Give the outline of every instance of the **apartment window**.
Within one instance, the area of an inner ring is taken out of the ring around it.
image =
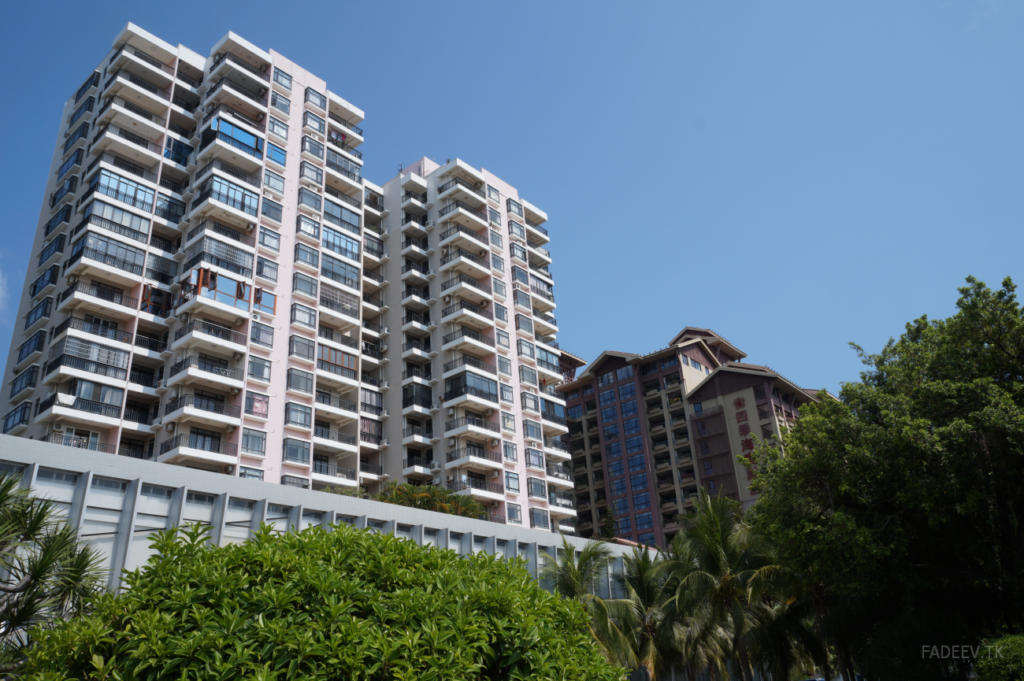
[[[521,204],[514,200],[510,198],[506,201],[507,205],[507,211],[511,214],[515,215],[519,217],[523,217],[523,210]]]
[[[280,204],[264,197],[262,204],[262,208],[261,212],[262,216],[279,223],[282,222],[283,216],[283,206]]]
[[[615,439],[619,437],[619,428],[617,424],[608,424],[603,427],[603,436],[605,440]]]
[[[644,450],[643,449],[643,439],[639,435],[634,437],[628,438],[626,440],[626,449],[627,453],[632,453]]]
[[[60,179],[72,168],[80,164],[84,153],[84,149],[78,149],[71,157],[61,165],[57,172],[57,178]]]
[[[529,311],[532,311],[532,304],[529,295],[524,291],[517,289],[513,291],[514,304],[523,308]]]
[[[496,329],[495,333],[495,337],[497,345],[504,348],[510,348],[510,337],[508,333],[504,330]]]
[[[605,450],[606,454],[608,458],[616,458],[621,456],[622,452],[622,447],[620,442],[616,442],[606,445]]]
[[[488,210],[489,218],[490,222],[499,225],[501,224],[501,216],[499,211],[489,207]]]
[[[5,434],[20,425],[27,425],[31,419],[32,403],[27,401],[10,411],[4,419],[3,433]]]
[[[264,479],[264,471],[261,469],[241,466],[239,470],[239,478],[263,481]],[[232,503],[237,500],[232,499]]]
[[[290,114],[290,100],[275,91],[271,95],[271,106],[286,114]]]
[[[312,208],[318,212],[321,210],[321,205],[322,201],[320,196],[307,188],[304,187],[299,189],[298,203],[301,205],[306,205]]]
[[[504,272],[504,259],[492,253],[492,268],[500,272]]]
[[[307,87],[305,91],[305,101],[314,105],[321,109],[326,110],[327,106],[327,99],[324,95],[309,87]]]
[[[513,442],[503,441],[503,447],[504,457],[505,461],[513,462],[513,463],[518,461],[517,453],[517,445]]]
[[[319,268],[319,255],[318,251],[302,243],[297,243],[295,247],[295,261],[305,263],[315,268]]]
[[[290,390],[295,390],[302,393],[313,394],[313,374],[308,372],[293,368],[287,370],[287,388]]]
[[[494,315],[496,320],[507,322],[508,320],[508,314],[507,307],[498,303],[494,303]]]
[[[652,513],[644,513],[636,516],[637,530],[639,531],[653,528],[653,522]]]
[[[354,233],[359,234],[361,225],[360,216],[347,208],[329,200],[326,200],[324,206],[324,218],[325,220]],[[376,240],[380,247],[376,250],[383,251],[383,242]]]
[[[359,287],[359,269],[328,255],[324,254],[321,261],[322,267],[321,274],[336,282],[358,289]]]
[[[647,375],[656,371],[657,371],[658,364],[657,361],[652,361],[641,365],[641,375]]]
[[[610,482],[611,492],[611,496],[620,496],[626,493],[626,484],[624,479],[617,479]]]
[[[617,520],[616,527],[616,535],[631,534],[631,520],[628,516]]]
[[[274,71],[274,81],[290,91],[292,87],[292,77],[288,74],[275,66]]]
[[[628,500],[624,499],[617,499],[612,502],[612,507],[614,515],[620,515],[628,513]]]
[[[515,422],[515,418],[514,414],[502,411],[501,415],[502,421],[502,428],[507,431],[512,432],[516,432]]]
[[[297,272],[293,276],[293,292],[301,293],[315,298],[317,294],[317,280]]]
[[[520,493],[519,480],[519,474],[511,472],[505,472],[505,481],[506,491],[513,493]]]
[[[599,387],[607,385],[613,382],[614,372],[609,372],[602,374],[598,377],[598,381],[597,383]]]
[[[11,383],[10,398],[12,399],[19,393],[28,388],[36,386],[39,370],[39,366],[33,365],[16,377]]]
[[[517,504],[506,503],[507,522],[511,524],[522,524],[521,505]]]
[[[326,123],[324,119],[311,112],[305,111],[303,118],[303,124],[319,133],[324,134],[326,130]]]
[[[627,366],[620,368],[615,371],[617,381],[621,381],[631,377],[634,375],[633,368],[632,364]]]
[[[291,311],[291,322],[305,326],[312,329],[316,329],[316,311],[313,309],[298,303],[293,303]]]
[[[522,357],[535,358],[534,345],[528,341],[520,339],[517,342],[518,355]]]
[[[582,405],[575,405],[568,408],[567,413],[567,418],[572,419],[577,419],[581,418],[582,414]]]
[[[494,186],[487,185],[487,191],[488,199],[500,202],[500,193]]]
[[[516,237],[525,240],[526,238],[525,232],[525,228],[520,224],[514,221],[509,220],[508,224],[509,228],[509,233]]]
[[[267,143],[267,159],[274,162],[283,167],[286,166],[287,152],[283,149],[271,143]]]
[[[27,329],[40,320],[44,318],[48,318],[51,314],[53,303],[53,297],[46,297],[28,312],[25,318],[24,328]]]
[[[690,364],[688,358],[685,356],[680,356],[680,362],[681,362],[683,366],[689,366]]]
[[[617,408],[614,404],[613,406],[606,407],[601,410],[601,418],[602,422],[613,422],[617,420]]]
[[[298,336],[292,335],[289,340],[289,355],[298,357],[312,361],[315,357],[315,345],[314,341]]]
[[[312,426],[312,411],[310,407],[296,403],[288,402],[285,408],[285,424],[308,428]]]
[[[499,388],[500,400],[504,402],[513,403],[514,401],[514,391],[511,385],[500,383]]]
[[[607,467],[608,473],[610,477],[618,477],[624,475],[624,464],[620,461],[615,461],[609,463]]]
[[[624,434],[628,436],[640,432],[639,419],[637,418],[633,418],[624,421],[623,424]]]
[[[519,244],[514,242],[510,244],[511,254],[513,258],[518,259],[523,262],[527,262],[528,260],[527,252],[525,248]]]
[[[253,310],[271,315],[275,314],[276,310],[276,295],[269,292],[261,288],[256,288],[253,303]]]
[[[579,399],[581,395],[580,388],[575,388],[570,391],[565,399],[572,400]]]
[[[635,383],[629,383],[618,387],[618,394],[620,399],[625,399],[630,398],[635,396],[636,392],[636,388]]]
[[[265,359],[250,354],[248,365],[248,377],[259,380],[269,382],[271,374],[271,362]]]
[[[645,462],[643,454],[629,457],[628,462],[629,468],[631,472],[643,471],[646,467]]]
[[[543,437],[541,426],[539,422],[526,419],[523,420],[524,432],[524,438],[533,440],[542,441]]]
[[[637,404],[635,400],[630,400],[625,402],[621,403],[622,414],[623,418],[628,418],[628,417],[637,415],[638,411],[637,408]]]
[[[548,514],[546,510],[535,508],[529,510],[530,516],[531,527],[546,530],[550,528]]]
[[[632,490],[646,489],[647,485],[647,473],[642,473],[631,476],[630,481],[630,485]]]
[[[650,508],[650,494],[646,492],[644,493],[633,495],[633,505],[634,511],[636,511]]]
[[[522,400],[522,406],[524,410],[528,410],[538,412],[540,411],[540,405],[539,398],[531,393],[525,392],[521,394]]]
[[[506,297],[506,286],[504,282],[495,278],[492,282],[494,294],[501,297]]]
[[[502,235],[498,232],[491,230],[490,233],[490,240],[491,244],[499,248],[503,248],[503,240]]]
[[[285,189],[285,178],[282,176],[268,169],[264,170],[264,181],[266,187],[278,193],[284,194]]]
[[[265,456],[266,450],[266,432],[256,430],[249,428],[244,428],[242,435],[242,453],[255,456]]]
[[[503,357],[498,357],[498,361],[499,371],[502,374],[512,376],[512,365],[511,360]]]
[[[703,463],[703,470],[704,468],[703,474],[706,476],[710,476],[714,475],[713,464],[711,460],[705,460]]]
[[[538,478],[528,478],[527,482],[528,484],[528,496],[538,498],[546,499],[547,497],[545,481]]]
[[[664,369],[669,368],[674,366],[678,366],[679,361],[677,356],[672,356],[661,360],[661,368]]]
[[[262,323],[253,321],[251,323],[250,338],[253,343],[261,346],[269,348],[273,346],[273,327]]]
[[[304,464],[308,465],[310,460],[309,454],[310,450],[310,446],[308,442],[304,442],[293,438],[285,438],[283,444],[283,461]]]
[[[247,390],[245,400],[245,405],[244,409],[246,414],[260,418],[268,418],[269,414],[269,396],[252,392]]]
[[[528,272],[523,268],[513,265],[512,270],[513,280],[518,282],[526,286],[530,286],[530,280]]]
[[[516,324],[516,328],[529,334],[533,334],[533,324],[531,319],[523,315],[517,314],[515,318]]]
[[[155,196],[155,192],[147,187],[129,179],[103,169],[89,180],[90,187],[96,187],[95,191],[147,212],[151,210]]]
[[[359,260],[360,244],[358,240],[349,237],[335,230],[325,227],[323,228],[323,247],[333,252],[353,260]]]
[[[653,532],[645,532],[638,535],[638,542],[640,543],[649,545],[654,543],[655,536]]]
[[[287,139],[288,135],[288,128],[287,124],[272,116],[269,119],[268,129],[271,134],[277,135],[283,139]]]
[[[278,233],[266,227],[260,226],[259,241],[260,245],[278,253],[280,249],[280,237]]]
[[[257,257],[256,268],[256,275],[260,277],[276,283],[278,279],[278,264],[263,257]]]
[[[599,393],[599,400],[601,405],[606,405],[614,402],[616,398],[615,396],[616,394],[614,389],[610,389]]]

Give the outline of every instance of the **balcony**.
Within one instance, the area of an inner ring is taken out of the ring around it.
[[[149,140],[151,146],[159,147],[159,144],[155,144],[164,133],[168,121],[165,117],[151,111],[144,107],[120,97],[112,97],[103,104],[97,113],[97,117],[94,123],[95,129],[110,125],[126,130],[135,129],[136,133]]]
[[[88,438],[78,437],[59,432],[52,432],[42,438],[42,441],[53,444],[87,450],[113,454],[117,454],[117,446],[110,444],[106,444],[92,441]]]
[[[475,417],[460,417],[445,422],[445,435],[448,437],[457,437],[466,433],[480,435],[486,437],[494,437],[501,432],[498,423],[488,421]]]
[[[172,351],[184,348],[197,348],[201,350],[226,350],[236,353],[245,353],[248,340],[246,335],[204,320],[192,320],[186,325],[176,330],[171,347]]]
[[[449,246],[467,249],[471,251],[478,252],[484,251],[489,248],[489,243],[487,237],[470,228],[459,224],[455,224],[441,232],[439,236],[439,247]]]
[[[548,496],[549,512],[553,515],[576,516],[575,505],[575,500],[570,492],[550,492]]]
[[[446,407],[464,406],[476,409],[493,409],[497,407],[498,403],[498,397],[497,393],[490,393],[471,386],[464,385],[449,391],[443,395],[442,401]]]
[[[97,337],[123,345],[122,349],[129,352],[134,337],[130,332],[114,329],[109,326],[87,321],[81,318],[71,316],[54,328],[51,344],[56,342],[64,335],[75,336],[89,340],[93,340]]]
[[[132,287],[142,282],[143,265],[124,259],[99,250],[87,247],[77,248],[77,244],[63,267],[62,274],[66,276],[76,275],[80,278],[91,278],[98,277],[105,281],[109,281],[127,287]],[[140,260],[142,256],[140,251]]]
[[[452,304],[442,309],[441,316],[442,323],[457,323],[479,329],[490,328],[493,324],[493,313],[478,306],[463,300],[456,299]]]
[[[358,418],[358,406],[356,402],[345,398],[339,395],[332,394],[323,390],[318,390],[316,394],[314,406],[317,412],[330,415],[336,419],[334,420],[345,422],[354,420]]]
[[[239,368],[235,368],[195,356],[187,356],[171,366],[168,372],[167,384],[168,388],[176,384],[199,383],[212,383],[217,386],[241,390],[244,386],[244,371]]]
[[[116,69],[111,74],[104,86],[102,93],[104,97],[120,96],[124,98],[141,102],[146,108],[156,110],[165,111],[171,100],[170,91],[126,69]]]
[[[453,332],[442,337],[442,350],[460,350],[472,352],[478,354],[490,354],[494,352],[495,344],[494,339],[483,335],[476,331],[466,328],[461,328]]]
[[[443,200],[461,202],[477,210],[486,205],[486,197],[483,190],[461,177],[455,177],[437,188],[437,200]]]
[[[489,222],[487,216],[483,211],[476,208],[461,200],[456,200],[442,207],[438,212],[439,219],[448,222],[461,224],[472,229],[489,229]]]
[[[441,258],[439,272],[449,271],[463,273],[473,278],[478,279],[490,275],[491,269],[490,254],[488,249],[480,249],[480,255],[475,255],[461,248],[453,248]]]
[[[233,79],[225,77],[214,83],[206,93],[204,101],[208,103],[226,103],[236,110],[243,111],[249,116],[254,118],[267,112],[268,96],[260,93]]]
[[[365,449],[369,449],[376,450],[388,446],[382,435],[369,432],[360,432],[359,434],[360,446]]]
[[[447,483],[448,490],[457,494],[465,494],[480,500],[497,501],[504,501],[504,484],[476,480],[468,477],[466,480],[455,480]]]
[[[525,223],[527,228],[528,240],[531,240],[542,245],[548,243],[550,240],[549,234],[547,229],[539,224],[534,222],[526,218]]]
[[[255,147],[244,142],[240,141],[220,130],[209,130],[203,133],[203,142],[196,153],[194,161],[198,164],[206,164],[215,159],[228,161],[240,167],[243,173],[248,175],[260,173],[263,165],[263,152]]]
[[[497,368],[493,365],[482,361],[472,356],[465,355],[455,360],[448,362],[443,365],[443,370],[442,377],[446,378],[454,374],[467,368],[471,369],[479,373],[492,377],[497,375]]]
[[[80,280],[67,288],[60,294],[57,309],[62,312],[69,312],[75,309],[85,310],[104,317],[113,317],[119,319],[127,319],[136,316],[139,304],[138,299],[127,296],[112,289],[94,284],[88,284]]]
[[[531,285],[530,290],[534,310],[542,312],[553,309],[556,307],[554,294],[550,291],[537,285]],[[557,332],[557,326],[553,318],[550,319],[549,327],[553,327]]]
[[[321,288],[319,300],[319,310],[322,321],[346,328],[359,326],[359,308],[355,305],[348,304],[329,294],[326,286]]]
[[[195,434],[180,434],[160,444],[158,460],[160,463],[194,461],[208,464],[237,465],[238,455],[237,445],[222,442],[219,437],[213,437]]]
[[[36,413],[36,422],[47,422],[53,420],[92,427],[104,427],[111,428],[120,426],[121,412],[120,406],[78,398],[73,395],[62,393],[54,393],[39,403]]]
[[[458,296],[462,298],[481,305],[493,300],[491,285],[477,280],[467,275],[461,273],[457,273],[441,283],[441,294],[448,296]]]
[[[431,468],[439,463],[424,457],[415,456],[411,456],[403,460],[403,468],[402,475],[407,477],[412,476],[433,476]]]
[[[416,215],[406,213],[401,222],[401,229],[404,234],[422,237],[426,236],[428,231],[427,228],[429,222],[426,215]]]
[[[325,483],[332,486],[340,486],[357,487],[357,473],[354,469],[328,463],[313,461],[312,476],[314,482]]]
[[[402,347],[402,358],[406,359],[414,357],[418,357],[422,359],[429,359],[436,353],[432,350],[428,337],[425,341],[413,339],[406,341]]]
[[[565,460],[567,460],[571,457],[569,447],[560,439],[548,437],[544,441],[544,447],[545,453],[548,457]]]
[[[322,359],[318,359],[316,369],[317,376],[332,384],[347,387],[359,387],[358,375],[354,369],[335,364]]]
[[[138,68],[150,78],[169,86],[173,79],[174,71],[171,67],[149,54],[129,44],[125,43],[112,55],[108,63],[108,70],[113,70],[131,64]]]
[[[262,181],[259,175],[254,175],[247,172],[236,166],[214,157],[196,172],[193,181],[193,186],[198,186],[199,182],[210,173],[216,171],[230,181],[239,181],[258,191],[262,186]]]
[[[572,488],[574,483],[571,469],[567,464],[548,462],[546,466],[547,483],[564,486]]]
[[[223,402],[189,394],[184,394],[170,401],[165,405],[163,422],[189,421],[217,427],[232,426],[236,427],[241,425],[241,407],[227,404]]]
[[[358,441],[357,436],[347,433],[318,426],[313,430],[313,443],[317,447],[333,451],[351,453],[358,453]]]
[[[504,470],[504,464],[501,453],[478,447],[465,447],[448,452],[446,456],[447,468],[464,468],[491,470]]]

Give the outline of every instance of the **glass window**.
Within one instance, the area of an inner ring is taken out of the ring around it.
[[[642,437],[636,436],[638,437],[631,437],[626,439],[626,445],[627,453],[632,453],[644,450],[643,449],[643,442]]]
[[[267,218],[279,223],[283,220],[283,206],[264,197],[262,204],[262,215]]]
[[[617,442],[606,445],[605,449],[606,455],[610,458],[616,458],[622,455],[622,448],[621,443]]]
[[[498,303],[494,303],[494,315],[496,320],[508,322],[508,316],[507,307]]]
[[[518,306],[522,307],[527,310],[532,310],[532,304],[529,295],[524,291],[517,289],[514,292],[514,303]]]
[[[503,240],[502,235],[498,232],[491,230],[490,233],[490,240],[492,245],[502,248],[503,244]]]
[[[615,373],[617,381],[621,381],[625,379],[633,376],[633,369],[632,365],[627,365],[627,366],[617,369]]]
[[[254,355],[250,355],[248,365],[248,376],[255,379],[269,382],[271,377],[271,362],[263,358]]]
[[[323,134],[326,130],[326,122],[324,119],[309,111],[305,111],[303,117],[303,122],[305,126],[309,127],[319,133]]]
[[[493,286],[494,294],[498,296],[505,297],[506,295],[506,286],[504,282],[495,278],[493,281]]]
[[[253,303],[253,310],[272,315],[276,313],[276,295],[261,288],[256,288]]]
[[[501,347],[510,348],[510,338],[509,334],[505,331],[498,329],[495,332],[495,336],[497,344]]]
[[[290,114],[290,100],[282,95],[274,91],[271,96],[271,106],[286,114]]]
[[[291,322],[312,328],[316,328],[316,311],[313,309],[298,303],[293,303],[291,311]]]
[[[310,103],[324,110],[327,108],[327,99],[324,95],[309,87],[307,87],[305,91],[305,101]]]
[[[517,454],[517,445],[513,442],[503,441],[504,460],[511,462],[517,462],[518,459]]]
[[[507,522],[513,524],[522,524],[521,505],[518,504],[506,503]]]
[[[633,495],[633,506],[634,510],[640,510],[650,508],[650,494],[646,492],[644,493]]]
[[[502,257],[492,254],[492,268],[500,272],[504,272],[504,260]]]
[[[514,242],[510,244],[511,252],[512,257],[520,260],[527,263],[528,259],[527,252],[525,248],[519,244]]]
[[[506,375],[512,375],[512,365],[511,360],[503,357],[498,357],[499,372]]]
[[[361,222],[358,214],[339,204],[333,202],[329,200],[325,200],[324,209],[324,220],[353,232],[359,234]]]
[[[295,425],[303,427],[312,427],[312,411],[310,407],[295,403],[287,402],[285,412],[285,423],[291,425]]]
[[[246,391],[244,410],[246,414],[260,418],[268,418],[269,414],[269,396],[252,392],[253,391]]]
[[[637,531],[653,528],[653,524],[652,513],[644,513],[636,516]]]
[[[274,81],[290,91],[292,86],[292,77],[288,74],[275,66],[274,71]]]
[[[516,493],[520,492],[519,481],[519,473],[506,472],[505,477],[505,483],[507,491],[511,493]]]
[[[535,358],[534,345],[528,341],[521,339],[517,340],[517,348],[519,356],[524,356],[530,358]]]
[[[603,427],[603,435],[605,440],[615,439],[619,437],[619,428],[617,424],[608,424]]]
[[[249,428],[244,428],[242,436],[242,453],[247,455],[264,456],[266,451],[266,434],[267,433]]]
[[[616,535],[631,534],[631,521],[629,517],[625,517],[617,520],[616,531]]]
[[[309,463],[309,458],[310,446],[308,442],[304,442],[293,438],[285,438],[283,445],[283,459],[287,462],[293,462],[305,464]]]
[[[621,479],[612,480],[610,484],[612,496],[620,496],[626,493],[626,484],[625,479]]]
[[[490,222],[499,225],[501,224],[501,219],[500,212],[494,209],[489,207],[488,210],[489,218]]]
[[[500,193],[494,186],[487,185],[487,194],[489,199],[496,201],[500,201]]]
[[[277,281],[278,271],[278,267],[276,263],[259,256],[257,259],[256,275],[260,277],[275,282]]]
[[[514,221],[510,220],[508,222],[509,229],[509,233],[514,236],[519,238],[525,240],[525,228],[520,224]]]
[[[507,402],[511,403],[514,402],[514,391],[511,385],[501,383],[499,386],[500,397],[501,401]]]
[[[272,190],[283,194],[285,189],[285,181],[284,177],[266,168],[264,175],[265,186]]]
[[[276,252],[280,251],[280,237],[278,233],[264,226],[260,226],[260,236],[259,241],[261,245]]]
[[[524,410],[528,410],[538,412],[540,411],[540,402],[538,397],[531,393],[525,392],[521,394],[522,400],[522,406]]]
[[[635,396],[636,392],[636,388],[635,383],[629,383],[618,387],[618,393],[620,399],[626,399]]]
[[[286,166],[287,152],[283,149],[273,144],[269,143],[267,145],[267,158],[272,161],[282,166]]]
[[[514,200],[510,198],[506,201],[507,205],[507,211],[511,214],[521,217],[523,216],[523,210],[521,204]]]
[[[608,373],[601,374],[598,378],[598,383],[597,381],[599,387],[612,383],[614,374],[613,372],[606,372]]]
[[[640,432],[639,419],[637,418],[633,418],[624,421],[623,424],[624,434],[628,436]]]
[[[251,324],[250,338],[253,343],[266,347],[273,347],[273,327],[262,323],[253,321]]]
[[[632,490],[646,489],[647,485],[647,473],[642,473],[640,474],[632,475],[630,479],[630,485]]]
[[[608,407],[602,408],[601,413],[601,418],[602,422],[612,422],[617,420],[617,408],[614,404]]]
[[[298,336],[292,335],[289,340],[289,355],[311,360],[315,358],[315,345],[314,341]]]
[[[679,363],[677,355],[672,357],[666,358],[661,360],[661,365],[662,369],[668,368],[673,366],[677,366]]]
[[[519,368],[520,382],[523,383],[535,386],[538,384],[536,371],[532,368],[524,365],[520,365]]]
[[[616,394],[614,389],[604,391],[600,392],[599,396],[599,400],[601,405],[606,405],[614,402],[616,398]]]
[[[502,411],[501,415],[502,419],[502,425],[503,429],[512,432],[516,432],[515,422],[515,418],[514,414]]]
[[[317,293],[317,280],[298,272],[293,275],[293,292],[297,292],[305,294],[312,297],[316,297]]]
[[[272,116],[269,119],[268,129],[270,133],[275,134],[284,139],[287,139],[288,135],[288,128],[287,124]]]
[[[637,404],[635,400],[630,400],[621,404],[622,413],[623,419],[631,416],[637,415],[638,411],[637,408]]]
[[[523,419],[524,431],[524,437],[527,439],[542,441],[543,439],[542,431],[540,423],[527,419]]]
[[[642,454],[629,457],[628,462],[629,468],[631,472],[642,471],[645,469],[645,464],[644,457]]]
[[[624,475],[624,467],[622,461],[614,461],[609,463],[607,468],[610,477],[615,477]]]
[[[581,418],[582,414],[582,405],[575,405],[568,408],[567,411],[567,418],[572,419],[577,419]]]

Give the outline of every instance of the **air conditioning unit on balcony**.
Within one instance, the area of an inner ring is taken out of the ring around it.
[[[491,480],[498,479],[500,478],[501,472],[499,471],[492,471],[489,476]]]
[[[451,303],[452,299],[453,298],[449,295],[445,295],[443,299],[444,303],[449,304]]]
[[[165,427],[167,432],[171,433],[175,432],[177,424],[172,422],[172,423],[167,424]]]
[[[440,486],[442,482],[442,481],[440,477],[437,477],[433,478],[433,485],[436,486]]]
[[[190,317],[190,313],[185,312],[187,313],[182,313],[177,316],[178,320],[183,324],[187,324],[189,321]]]
[[[65,430],[65,425],[62,423],[57,422],[53,424],[53,431],[56,432],[64,432]]]
[[[448,474],[446,477],[446,481],[450,482],[454,480],[455,478],[456,477],[452,474]]]
[[[500,444],[500,440],[498,439],[492,439],[491,442],[491,446],[497,446]]]
[[[432,461],[430,467],[431,472],[438,472],[442,470],[442,467],[439,461]]]
[[[447,409],[447,415],[450,416],[454,416],[456,412],[455,408],[451,407]]]

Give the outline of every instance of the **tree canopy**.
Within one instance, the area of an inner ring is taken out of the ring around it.
[[[219,548],[209,545],[205,528],[161,532],[153,542],[158,552],[144,568],[126,574],[126,592],[100,597],[91,614],[70,620],[51,630],[39,630],[24,675],[36,681],[64,679],[336,679],[369,680],[512,679],[621,680],[623,671],[608,664],[590,636],[587,611],[578,603],[546,592],[518,563],[483,554],[461,556],[398,538],[341,525],[279,535],[265,526],[248,542]]]
[[[859,382],[844,384],[838,399],[801,407],[801,418],[782,440],[784,455],[764,444],[753,459],[760,498],[752,513],[754,526],[776,545],[779,559],[795,572],[815,610],[819,631],[836,652],[837,664],[846,675],[853,666],[872,679],[966,679],[971,662],[922,656],[923,646],[979,644],[983,637],[1024,630],[1024,502],[1024,314],[1009,279],[996,291],[969,277],[952,317],[936,321],[923,317],[906,325],[905,333],[874,355],[858,349],[867,368]]]

